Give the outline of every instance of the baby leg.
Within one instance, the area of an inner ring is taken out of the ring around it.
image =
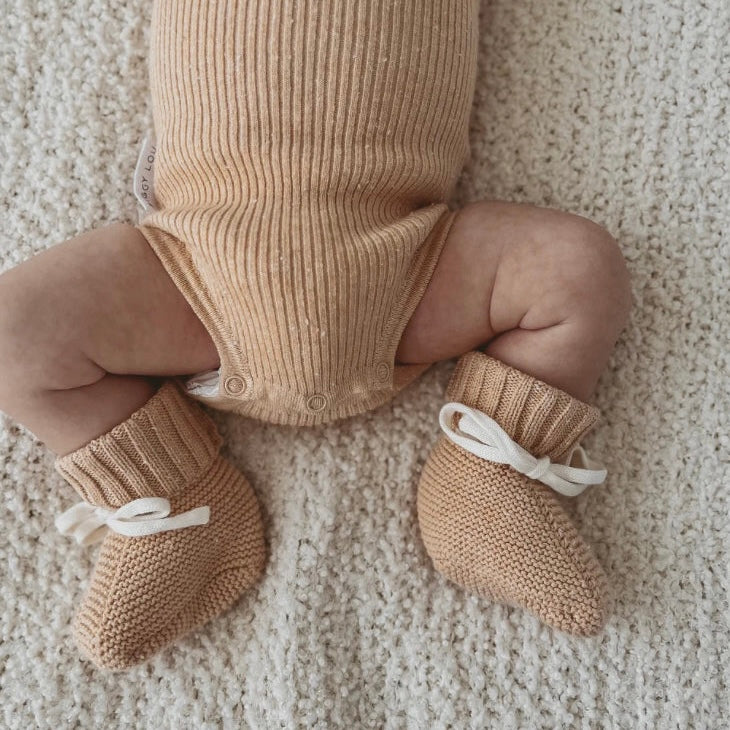
[[[57,526],[84,544],[103,539],[92,579],[74,620],[74,633],[82,651],[100,667],[123,668],[139,662],[222,611],[261,576],[265,558],[263,525],[255,494],[243,474],[219,453],[222,440],[212,419],[171,378],[156,384],[151,376],[184,374],[217,366],[218,359],[211,340],[141,234],[131,226],[117,226],[90,233],[53,248],[0,277],[0,407],[23,422],[60,455],[54,466],[85,500],[61,517]]]
[[[93,231],[49,249],[0,276],[0,409],[27,427],[56,454],[67,454],[118,424],[148,400],[156,388],[148,376],[184,374],[216,367],[219,359],[212,340],[139,231],[130,225],[116,225]]]
[[[451,358],[486,344],[485,353],[584,400],[592,393],[616,341],[627,320],[631,301],[629,278],[620,249],[608,232],[585,218],[558,211],[505,202],[485,201],[467,205],[457,216],[430,283],[401,340],[397,355],[401,363],[422,363]]]
[[[584,470],[587,464],[574,462],[575,446],[598,419],[598,411],[581,400],[590,396],[628,314],[630,302],[628,275],[617,245],[604,230],[583,218],[524,205],[488,202],[469,205],[458,214],[427,292],[409,324],[400,345],[399,356],[404,362],[422,362],[461,355],[448,388],[448,401],[459,403],[442,412],[444,432],[428,456],[418,488],[418,516],[424,542],[436,568],[447,578],[490,599],[526,608],[550,625],[581,636],[598,633],[607,616],[607,587],[603,571],[568,515],[554,488],[575,492],[576,482],[600,478],[600,472]],[[500,430],[532,456],[519,459],[506,447],[495,463],[492,448],[501,442]],[[573,483],[555,482],[555,464],[574,466],[573,473],[561,472]],[[462,353],[486,344],[485,352]],[[475,447],[474,434],[487,448]]]

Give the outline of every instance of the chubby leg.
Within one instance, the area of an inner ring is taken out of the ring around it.
[[[628,314],[630,300],[628,276],[616,243],[604,230],[583,218],[524,205],[483,201],[459,212],[432,280],[400,343],[399,358],[406,362],[425,362],[461,355],[447,389],[447,399],[460,405],[446,407],[445,429],[426,460],[418,488],[417,506],[422,538],[435,566],[445,577],[491,600],[524,607],[553,627],[582,636],[598,634],[607,618],[608,594],[605,576],[590,548],[575,527],[553,486],[574,493],[576,482],[596,477],[574,460],[575,446],[598,421],[598,411],[583,401],[590,396]],[[493,451],[475,446],[474,435],[489,448],[502,442],[494,423],[532,457],[516,459],[514,449],[505,449],[495,461]],[[555,463],[579,468],[566,476],[574,483],[555,482]]]
[[[148,400],[156,389],[149,376],[185,374],[218,366],[218,356],[210,337],[140,232],[130,225],[115,225],[84,234],[51,248],[0,275],[0,409],[24,425],[57,454],[66,454],[118,424]]]
[[[0,277],[0,407],[32,429],[56,454],[55,469],[77,490],[84,502],[63,515],[58,526],[84,543],[103,538],[93,576],[74,620],[74,634],[83,653],[100,667],[119,669],[143,661],[157,650],[217,615],[260,578],[266,558],[263,524],[255,494],[244,475],[219,452],[222,440],[212,419],[169,378],[154,384],[157,376],[183,374],[215,366],[218,359],[211,340],[139,232],[128,226],[116,226],[82,236],[45,252]],[[110,515],[122,507],[128,513],[103,533],[99,515]],[[150,512],[158,512],[159,519],[149,520]]]
[[[629,278],[620,250],[608,232],[583,217],[528,205],[484,200],[464,207],[458,214],[428,288],[402,336],[397,355],[401,363],[431,362],[451,358],[485,345],[485,353],[584,400],[591,395],[618,336],[627,321],[631,300]]]

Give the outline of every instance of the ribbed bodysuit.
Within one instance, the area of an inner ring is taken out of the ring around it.
[[[468,124],[476,73],[478,1],[468,0],[156,0],[151,37],[151,90],[157,150],[154,191],[158,207],[140,220],[140,230],[211,335],[220,355],[220,369],[208,372],[208,387],[195,387],[201,377],[186,380],[190,395],[212,406],[276,423],[310,426],[380,406],[429,366],[397,366],[394,356],[402,333],[426,288],[455,215],[445,203],[468,154]]]

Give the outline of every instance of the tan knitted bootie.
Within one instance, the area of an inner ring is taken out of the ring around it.
[[[606,472],[585,469],[585,454],[574,446],[598,422],[599,411],[567,394],[479,352],[472,352],[460,358],[446,393],[453,403],[444,407],[441,418],[444,431],[427,459],[418,488],[417,509],[423,540],[435,566],[445,577],[493,601],[527,608],[545,623],[572,634],[584,636],[597,634],[605,623],[607,586],[603,571],[565,511],[556,492],[537,478],[567,487],[565,493],[581,491],[571,480],[600,484]],[[572,468],[558,465],[572,456]],[[533,478],[519,472],[510,460]]]
[[[117,670],[143,661],[165,645],[217,615],[260,577],[266,557],[262,520],[255,494],[242,474],[218,453],[222,440],[212,420],[183,393],[175,380],[167,380],[145,405],[116,427],[78,450],[55,460],[56,469],[79,493],[85,501],[57,519],[58,528],[86,545],[103,534],[103,541],[91,582],[74,621],[74,633],[83,653],[99,666]]]

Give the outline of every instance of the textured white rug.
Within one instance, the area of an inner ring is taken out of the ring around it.
[[[616,597],[615,613],[602,637],[587,642],[558,635],[523,613],[467,596],[435,576],[419,540],[414,503],[416,476],[437,431],[436,416],[453,362],[437,365],[391,405],[341,424],[306,431],[272,427],[215,412],[233,459],[249,474],[266,510],[271,559],[264,581],[223,617],[129,674],[105,675],[78,659],[68,630],[74,604],[89,577],[93,557],[54,532],[52,519],[76,497],[53,471],[51,455],[29,433],[0,415],[0,557],[0,726],[11,728],[298,728],[725,728],[730,697],[728,433],[728,309],[730,204],[729,85],[730,6],[726,0],[491,0],[482,6],[482,55],[472,135],[473,157],[458,191],[461,201],[485,196],[532,202],[571,210],[602,221],[620,240],[634,276],[636,310],[597,395],[606,420],[588,446],[609,465],[610,481],[577,502],[576,516],[606,568]],[[150,2],[3,0],[0,13],[0,271],[92,226],[137,219],[130,183],[139,142],[148,124],[146,54]]]

